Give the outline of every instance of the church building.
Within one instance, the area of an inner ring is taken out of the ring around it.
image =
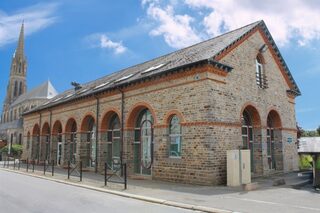
[[[27,62],[24,51],[24,24],[22,24],[21,28],[17,47],[15,51],[12,59],[9,80],[6,93],[6,97],[3,104],[3,109],[0,118],[0,140],[5,142],[11,146],[13,144],[22,144],[23,140],[23,121],[22,114],[27,111],[32,109],[38,106],[44,102],[57,95],[57,92],[50,82],[50,81],[45,82],[39,86],[28,92],[27,91],[27,85],[26,81],[27,71]]]
[[[86,169],[93,172],[103,171],[105,161],[111,169],[121,163],[127,163],[129,178],[151,179],[194,184],[213,185],[226,183],[226,150],[249,149],[251,154],[251,172],[253,176],[267,175],[278,172],[292,171],[298,168],[298,159],[296,143],[297,135],[295,111],[295,99],[301,93],[264,22],[258,21],[214,38],[122,70],[85,84],[72,83],[74,87],[60,94],[39,106],[24,114],[24,159],[34,159],[40,163],[47,160],[63,167],[70,163],[76,166],[80,161]]]

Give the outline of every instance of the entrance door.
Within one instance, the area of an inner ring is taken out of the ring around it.
[[[57,151],[57,165],[61,166],[59,165],[61,165],[62,155],[62,143],[60,142],[58,142]]]

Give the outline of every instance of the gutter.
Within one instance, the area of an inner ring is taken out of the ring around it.
[[[96,130],[95,135],[96,133],[95,141],[96,145],[95,156],[95,173],[99,172],[98,171],[98,152],[99,154],[98,146],[99,136],[98,138],[99,130],[99,117],[100,105],[100,101],[99,97],[95,95],[94,97],[95,97],[97,102],[96,103]]]
[[[123,155],[124,139],[124,133],[123,135],[124,127],[124,94],[123,89],[122,91],[119,87],[118,89],[121,94],[121,123],[120,140],[121,140],[120,147],[121,145],[120,150],[121,150],[120,153],[120,161],[122,165],[123,162]]]
[[[41,148],[41,131],[42,123],[41,125],[42,121],[42,115],[40,111],[39,113],[40,117],[39,118],[39,129],[38,142],[38,146],[37,144],[38,148],[38,158],[37,160],[39,165],[40,160]]]
[[[52,144],[52,110],[49,110],[50,114],[49,119],[50,124],[49,129],[50,133],[49,131],[49,154],[48,152],[49,156],[50,161],[51,160]],[[50,163],[49,161],[48,163]]]

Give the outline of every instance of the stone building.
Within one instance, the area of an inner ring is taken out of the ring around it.
[[[111,168],[119,162],[127,162],[128,172],[132,178],[149,178],[168,181],[198,184],[222,184],[226,182],[226,149],[251,149],[251,170],[253,175],[264,175],[281,171],[291,171],[297,168],[296,126],[295,111],[295,97],[300,95],[300,91],[267,28],[263,21],[258,21],[220,36],[137,65],[133,66],[83,85],[72,83],[76,88],[68,90],[35,109],[25,114],[24,135],[26,139],[23,158],[36,159],[40,162],[53,159],[59,165],[63,166],[69,161],[76,165],[81,161],[88,170],[101,171],[106,161]]]
[[[45,82],[44,83],[28,92],[27,91],[26,74],[27,76],[27,62],[24,51],[24,24],[22,24],[19,37],[18,45],[16,50],[13,56],[11,65],[9,81],[8,84],[6,97],[3,104],[3,109],[0,118],[0,139],[7,142],[10,144],[18,143],[16,144],[22,144],[23,140],[23,122],[22,113],[32,109],[47,101],[51,98],[58,94],[55,89],[49,81]]]

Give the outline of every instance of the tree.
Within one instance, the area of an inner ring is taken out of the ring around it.
[[[303,135],[304,137],[304,129],[303,131],[302,127],[299,126],[297,122],[296,124],[297,130],[297,137],[298,139],[302,137]]]
[[[320,135],[320,126],[318,126],[318,128],[316,130],[318,134],[319,137]]]

